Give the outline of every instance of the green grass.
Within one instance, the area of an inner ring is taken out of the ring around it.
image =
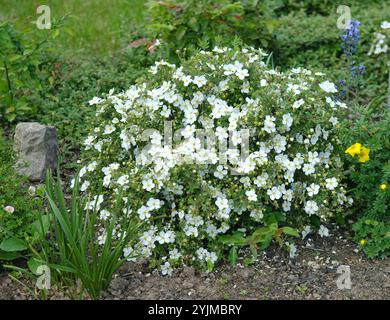
[[[9,19],[13,21],[18,27],[23,28],[33,25],[39,15],[36,12],[36,8],[43,3],[51,8],[51,15],[53,19],[57,19],[69,13],[70,15],[64,27],[56,40],[56,46],[60,51],[73,54],[80,52],[84,52],[95,55],[113,53],[126,45],[124,41],[130,37],[136,26],[142,23],[144,10],[144,0],[138,0],[48,0],[43,2],[34,0],[0,0],[0,20]]]

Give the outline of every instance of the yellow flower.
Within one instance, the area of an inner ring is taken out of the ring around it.
[[[362,145],[360,143],[356,143],[354,144],[347,149],[346,149],[345,153],[347,153],[351,155],[353,158],[356,154],[360,154],[361,153],[361,149]]]
[[[359,162],[363,163],[367,162],[370,158],[369,157],[370,149],[363,146],[361,147],[361,151],[359,155]]]
[[[389,186],[385,183],[382,184],[378,187],[382,190],[386,190],[388,187]]]
[[[360,240],[360,245],[364,246],[366,244],[366,240],[365,239],[361,239],[363,240]]]

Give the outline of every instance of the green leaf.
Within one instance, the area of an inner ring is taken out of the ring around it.
[[[233,267],[236,266],[237,262],[237,248],[234,246],[230,249],[228,258],[230,263]]]
[[[247,240],[244,236],[244,233],[242,232],[237,231],[231,235],[223,235],[219,237],[219,239],[223,244],[243,246],[247,244]]]
[[[52,34],[52,39],[54,39],[58,37],[59,33],[59,29],[55,29]]]
[[[298,237],[299,237],[299,234],[296,229],[289,227],[288,228],[287,226],[282,228],[283,232],[284,233],[291,236]]]
[[[1,251],[0,249],[0,260],[9,261],[11,261],[19,258],[23,255],[17,252],[9,252]]]
[[[31,226],[32,228],[32,233],[33,235],[37,234],[41,238],[45,236],[49,230],[50,226],[50,219],[49,215],[43,215],[41,218],[33,222]]]
[[[250,258],[245,258],[243,261],[243,262],[245,266],[249,266],[255,263],[257,261],[252,257]]]
[[[10,62],[14,62],[21,59],[23,57],[22,55],[14,54],[10,56],[9,59]]]
[[[16,238],[9,238],[9,239],[2,240],[4,241],[0,244],[0,250],[2,250],[6,252],[12,252],[23,251],[27,249],[27,247],[24,241],[21,240]]]
[[[37,259],[33,257],[34,258],[29,259],[27,263],[27,264],[29,268],[32,273],[37,274],[37,271],[38,267],[42,265],[43,263]]]

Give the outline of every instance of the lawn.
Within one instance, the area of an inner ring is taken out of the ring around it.
[[[78,52],[83,52],[87,55],[102,55],[113,54],[118,50],[122,48],[123,43],[121,39],[128,37],[143,20],[144,10],[145,12],[144,1],[136,0],[123,0],[103,1],[93,0],[79,1],[75,0],[65,1],[58,0],[56,1],[46,1],[45,5],[49,6],[51,10],[52,19],[58,19],[65,15],[69,15],[64,27],[56,42],[56,46],[59,51],[71,52],[72,55]],[[37,1],[22,0],[8,1],[2,0],[0,3],[0,16],[3,18],[12,19],[19,28],[31,27],[39,15],[36,11],[41,2]]]

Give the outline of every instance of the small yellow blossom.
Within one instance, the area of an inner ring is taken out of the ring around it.
[[[389,186],[385,183],[382,184],[378,187],[382,190],[386,190],[388,187]]]
[[[360,154],[361,152],[362,145],[360,143],[356,143],[354,144],[347,149],[346,149],[345,153],[346,153],[350,154],[353,158],[356,154]]]
[[[366,244],[366,240],[365,239],[361,239],[363,240],[360,240],[360,245],[364,246]]]
[[[359,155],[359,162],[363,163],[367,162],[370,158],[369,157],[370,149],[363,146],[361,147],[361,151]]]

